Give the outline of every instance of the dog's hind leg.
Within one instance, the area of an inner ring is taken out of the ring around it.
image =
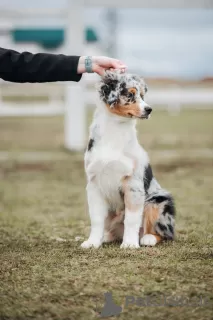
[[[123,212],[115,213],[110,212],[107,217],[105,221],[104,239],[103,242],[105,243],[109,243],[118,240],[122,240],[123,238],[124,227],[123,224],[124,214]]]
[[[153,246],[155,245],[162,240],[161,236],[157,234],[154,228],[155,222],[158,220],[160,215],[159,211],[159,207],[152,204],[149,204],[145,206],[143,216],[143,235],[140,240],[140,244],[146,246]]]

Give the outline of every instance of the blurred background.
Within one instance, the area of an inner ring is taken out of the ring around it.
[[[128,66],[128,72],[137,73],[144,77],[148,85],[147,101],[153,108],[152,120],[138,124],[140,142],[147,148],[150,154],[160,152],[156,161],[164,161],[166,156],[170,158],[182,155],[186,157],[213,157],[213,66],[212,62],[213,52],[213,9],[209,0],[192,2],[188,9],[182,0],[175,3],[178,8],[167,8],[165,1],[159,6],[135,0],[131,4],[121,1],[98,1],[38,0],[32,3],[26,0],[0,0],[0,46],[20,51],[43,52],[84,55],[107,55],[123,60]],[[82,152],[87,144],[89,126],[97,99],[95,87],[99,77],[95,74],[84,74],[82,80],[78,83],[24,84],[15,84],[0,80],[0,161],[11,158],[35,161],[62,159],[67,156],[66,150]]]
[[[186,107],[196,109],[211,108],[213,101],[212,83],[213,77],[213,66],[212,62],[213,50],[213,9],[208,7],[209,2],[200,2],[202,8],[185,8],[183,3],[179,9],[162,7],[158,8],[145,8],[136,1],[137,7],[133,8],[123,6],[120,0],[111,7],[107,1],[99,1],[99,7],[65,0],[39,0],[29,5],[29,1],[23,0],[0,0],[0,43],[2,47],[12,48],[18,51],[44,52],[86,55],[107,55],[121,59],[127,64],[130,72],[137,73],[145,77],[149,87],[148,102],[157,108],[163,108],[175,113]],[[73,112],[70,104],[79,104],[79,113],[72,116],[73,121],[64,124],[74,128],[76,123],[80,125],[74,131],[65,128],[65,144],[70,149],[82,149],[85,144],[86,138],[83,119],[88,106],[94,106],[95,101],[94,84],[98,79],[96,75],[85,75],[80,87],[84,93],[83,102],[73,95],[70,100],[66,84],[46,84],[22,85],[0,82],[0,116],[32,116],[63,115],[67,112]],[[68,136],[74,135],[75,131],[80,138],[76,141]],[[88,1],[89,4],[95,1]]]
[[[85,193],[86,181],[84,171],[83,154],[88,138],[88,129],[91,122],[96,99],[94,86],[99,76],[85,74],[79,83],[17,84],[0,81],[0,297],[0,319],[43,319],[45,314],[46,319],[95,319],[98,311],[94,309],[94,298],[103,306],[103,293],[110,290],[118,302],[124,301],[124,296],[154,295],[160,293],[189,297],[212,296],[212,242],[213,226],[212,222],[213,128],[213,7],[211,0],[172,1],[177,8],[167,8],[171,1],[152,1],[132,0],[128,2],[121,0],[38,0],[34,1],[20,0],[0,0],[0,46],[21,51],[60,53],[84,55],[108,55],[122,60],[129,66],[129,71],[144,76],[149,88],[146,101],[154,108],[151,119],[137,123],[139,141],[148,152],[155,175],[161,185],[173,194],[177,207],[177,241],[173,244],[162,244],[155,248],[141,248],[141,252],[121,253],[118,245],[109,246],[94,253],[80,251],[80,242],[88,236],[90,228]],[[128,319],[141,319],[142,314],[148,319],[177,319],[212,319],[212,308],[210,304],[202,308],[180,307],[177,315],[177,308],[149,308],[124,310]]]

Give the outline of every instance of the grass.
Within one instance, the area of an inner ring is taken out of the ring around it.
[[[213,148],[213,110],[185,110],[176,115],[171,115],[166,111],[159,111],[155,110],[150,121],[143,121],[138,127],[139,133],[139,137],[144,146],[148,151],[153,150],[170,149],[177,150],[188,150],[188,148]],[[63,117],[45,118],[38,118],[24,118],[19,120],[16,118],[0,118],[0,151],[4,150],[19,151],[35,150],[56,151],[62,150],[64,133],[63,128]],[[92,117],[92,112],[90,112],[88,118],[88,125]]]
[[[165,112],[156,112],[150,121],[139,123],[139,137],[150,154],[156,176],[163,186],[173,192],[177,206],[177,235],[175,243],[163,243],[153,248],[142,248],[138,250],[120,250],[118,244],[106,245],[98,250],[83,250],[79,247],[81,241],[75,241],[76,236],[87,237],[90,228],[85,195],[85,179],[82,154],[63,153],[63,118],[29,119],[0,119],[0,151],[9,151],[7,161],[0,161],[0,319],[87,319],[100,319],[99,313],[104,304],[104,293],[111,290],[114,300],[124,308],[118,319],[196,319],[212,319],[213,309],[213,279],[212,275],[213,259],[212,183],[213,165],[212,157],[202,153],[201,148],[212,152],[213,142],[213,111],[191,111],[182,112],[176,116],[172,116]],[[145,297],[158,300],[163,293],[173,299],[178,296],[188,298],[192,303],[202,295],[206,300],[206,304],[201,306],[169,306],[153,307],[125,306],[126,296]],[[37,159],[30,161],[24,159],[18,160],[18,155],[27,151],[49,151],[53,154],[64,154],[60,161],[54,158],[45,161]],[[167,152],[174,152],[174,157],[163,157]]]

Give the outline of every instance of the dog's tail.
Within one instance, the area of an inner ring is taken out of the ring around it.
[[[169,193],[158,193],[150,195],[146,201],[146,206],[157,209],[158,212],[156,221],[154,222],[153,227],[154,230],[162,239],[167,240],[173,240],[175,236],[174,228],[175,226],[175,206],[173,198]]]

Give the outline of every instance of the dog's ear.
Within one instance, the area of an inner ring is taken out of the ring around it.
[[[100,82],[96,88],[97,88],[100,97],[103,102],[109,104],[109,105],[111,108],[115,106],[115,105],[118,101],[119,95],[119,93],[117,89],[117,84],[118,86],[119,81],[115,72],[110,71],[106,71],[104,76],[102,77]]]
[[[104,84],[104,82],[100,88],[99,92],[101,97],[103,100],[103,101],[107,103],[108,101],[108,100],[110,93],[110,86],[108,84]]]
[[[109,104],[111,108],[112,106],[113,108],[113,101],[109,101],[112,99],[110,99],[111,87],[110,85],[105,83],[102,81],[96,85],[96,89],[97,89],[101,100],[105,103]]]

